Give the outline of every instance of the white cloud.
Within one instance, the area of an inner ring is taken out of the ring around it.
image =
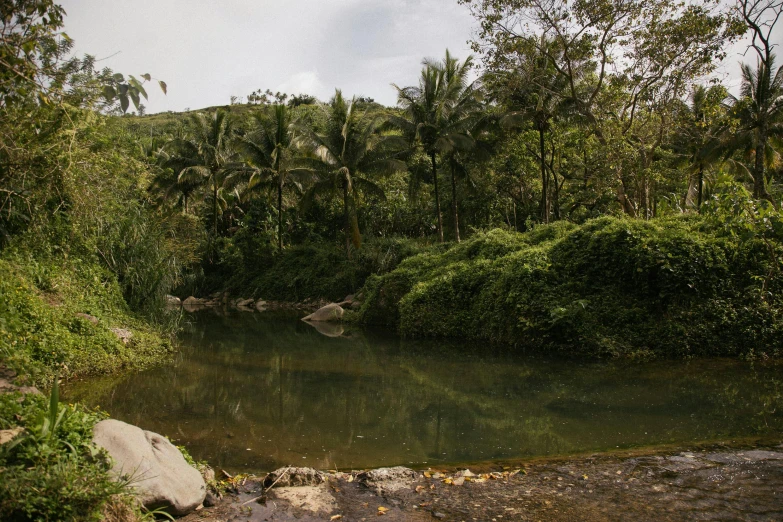
[[[327,93],[327,90],[319,78],[317,70],[300,72],[295,74],[277,86],[274,90],[291,94],[309,94],[323,99]]]

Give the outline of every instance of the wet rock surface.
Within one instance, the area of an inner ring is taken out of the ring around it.
[[[323,473],[324,482],[318,485],[264,489],[261,479],[248,478],[216,506],[188,516],[184,520],[288,521],[333,520],[356,521],[366,520],[407,521],[429,520],[466,521],[626,521],[734,520],[761,521],[783,520],[783,446],[744,449],[713,447],[685,452],[602,455],[502,465],[492,464],[463,469],[414,471],[394,468],[355,473]],[[394,489],[373,487],[405,480],[405,487]]]

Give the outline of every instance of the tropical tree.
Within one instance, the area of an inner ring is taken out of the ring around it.
[[[285,188],[292,185],[301,189],[300,183],[303,171],[292,167],[292,161],[295,155],[291,114],[285,104],[274,104],[267,113],[254,113],[254,127],[245,135],[237,139],[237,148],[254,171],[248,183],[248,189],[252,190],[262,187],[276,190],[277,208],[277,225],[278,247],[282,251],[283,241],[283,193]]]
[[[752,171],[754,197],[775,202],[767,190],[765,174],[766,159],[772,151],[768,148],[770,138],[778,138],[783,136],[783,68],[775,68],[776,55],[772,52],[774,45],[771,40],[774,27],[783,12],[783,3],[770,0],[738,0],[735,9],[740,18],[744,21],[751,33],[751,42],[749,46],[757,55],[757,63],[755,69],[746,63],[741,64],[742,84],[739,99],[733,99],[734,113],[740,124],[735,139],[729,141],[736,149],[747,145],[750,139],[752,145],[754,160]]]
[[[729,94],[723,86],[717,85],[708,88],[702,85],[694,85],[689,98],[689,104],[683,103],[681,109],[680,127],[673,137],[673,151],[685,160],[689,174],[687,194],[685,198],[686,206],[695,206],[700,212],[704,199],[704,183],[705,173],[719,158],[716,152],[720,152],[719,134],[725,123],[725,100]]]
[[[551,212],[550,179],[547,158],[546,138],[552,127],[553,121],[567,114],[572,105],[573,99],[568,95],[566,79],[557,72],[552,56],[557,56],[554,42],[542,35],[537,40],[529,39],[518,42],[515,62],[508,63],[508,69],[497,74],[496,83],[501,82],[500,90],[504,95],[504,102],[509,111],[501,120],[501,125],[508,128],[532,126],[538,135],[538,151],[532,151],[536,156],[540,167],[541,184],[540,215],[543,223],[549,222]]]
[[[231,143],[233,138],[233,124],[225,111],[218,110],[209,115],[198,113],[191,114],[188,121],[188,131],[184,137],[172,140],[165,148],[168,157],[164,165],[173,169],[177,176],[177,182],[186,186],[205,187],[211,198],[212,214],[213,236],[217,237],[218,233],[219,201],[221,188],[230,176],[239,170],[239,165]]]
[[[399,87],[394,85],[398,92],[398,103],[404,111],[404,116],[391,116],[390,121],[403,131],[404,135],[414,142],[419,144],[430,160],[436,208],[439,241],[444,242],[442,218],[438,182],[438,155],[444,156],[457,151],[468,151],[475,143],[469,132],[470,127],[480,118],[480,106],[474,85],[468,82],[469,71],[473,65],[472,55],[461,63],[447,51],[443,61],[437,62],[428,59],[424,61],[418,86]],[[455,217],[455,227],[458,235],[458,225]]]
[[[305,195],[305,205],[318,195],[342,195],[346,256],[351,259],[351,243],[356,248],[360,247],[361,239],[356,212],[356,199],[359,191],[383,197],[383,190],[367,176],[373,174],[405,169],[405,164],[397,158],[405,146],[401,137],[379,132],[386,119],[383,115],[373,115],[367,111],[359,111],[354,100],[346,102],[340,90],[336,90],[335,95],[329,103],[321,106],[326,119],[326,131],[320,134],[308,125],[295,125],[297,136],[293,142],[309,156],[298,161],[300,168],[316,175],[317,180]]]

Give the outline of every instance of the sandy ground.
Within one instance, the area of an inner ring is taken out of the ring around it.
[[[272,488],[264,488],[262,478],[249,477],[238,481],[234,492],[225,494],[216,506],[203,508],[184,518],[188,522],[203,521],[417,521],[434,520],[457,521],[632,521],[731,520],[764,521],[783,520],[783,443],[758,447],[730,448],[723,446],[700,447],[690,451],[625,453],[475,466],[468,470],[451,469],[410,471],[400,468],[363,473],[327,473],[291,481],[286,473]],[[268,487],[277,476],[272,474],[265,482]]]

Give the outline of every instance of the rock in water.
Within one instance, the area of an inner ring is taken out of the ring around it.
[[[173,307],[177,307],[182,305],[182,301],[178,297],[171,295],[167,295],[166,298],[166,302],[168,306]]]
[[[173,515],[179,516],[187,514],[197,508],[205,500],[206,486],[200,472],[188,464],[179,450],[163,436],[114,419],[106,419],[95,425],[93,442],[106,450],[113,460],[112,472],[118,477],[128,477],[137,497],[144,506],[151,510],[162,508]]]
[[[306,321],[338,321],[344,316],[344,309],[336,303],[331,303],[319,309],[315,312],[303,318]]]

